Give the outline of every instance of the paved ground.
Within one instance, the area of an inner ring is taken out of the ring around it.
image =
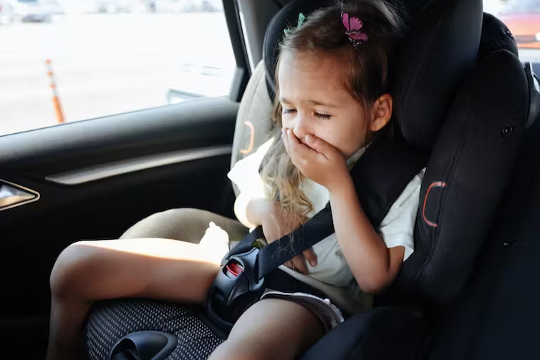
[[[182,14],[140,14],[68,16],[54,19],[51,24],[14,24],[0,27],[0,135],[40,127],[54,125],[56,121],[51,98],[45,64],[47,57],[52,60],[66,121],[75,121],[163,105],[167,104],[167,93],[170,88],[177,88],[212,95],[222,95],[227,93],[234,68],[234,60],[223,13],[186,13]],[[201,74],[202,65],[220,68],[222,70],[210,69],[210,75]]]

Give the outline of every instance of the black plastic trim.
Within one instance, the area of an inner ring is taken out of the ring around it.
[[[247,51],[243,33],[241,29],[241,23],[239,14],[239,10],[237,5],[236,0],[223,0],[224,11],[229,34],[231,40],[231,44],[236,61],[237,67],[231,86],[229,96],[232,101],[239,102],[242,97],[250,77],[251,73]]]

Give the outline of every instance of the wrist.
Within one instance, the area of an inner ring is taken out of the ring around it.
[[[340,196],[344,193],[350,192],[351,187],[354,191],[354,185],[351,177],[349,172],[346,172],[341,175],[334,175],[333,177],[334,181],[326,186],[326,187],[330,194],[336,196]]]

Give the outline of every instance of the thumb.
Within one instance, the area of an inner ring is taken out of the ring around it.
[[[317,256],[313,250],[312,248],[309,249],[303,252],[304,257],[312,267],[315,267],[317,264]]]

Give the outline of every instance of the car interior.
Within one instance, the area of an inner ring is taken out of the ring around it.
[[[374,309],[348,318],[305,353],[302,359],[536,359],[540,311],[535,303],[540,293],[533,278],[540,273],[540,226],[540,124],[540,88],[536,76],[540,63],[520,62],[517,45],[510,30],[496,17],[483,12],[482,0],[396,0],[409,11],[408,31],[400,43],[391,85],[396,117],[405,140],[428,156],[415,231],[415,253],[405,262],[393,286],[375,298]],[[172,208],[202,208],[234,219],[235,191],[226,175],[232,165],[264,143],[270,130],[277,45],[286,27],[294,24],[300,12],[307,14],[332,0],[223,0],[224,10],[237,67],[228,97],[200,98],[177,104],[24,132],[0,137],[0,224],[3,247],[0,264],[3,275],[3,295],[0,300],[0,336],[2,348],[22,359],[45,359],[50,305],[49,275],[58,254],[76,240],[118,238],[126,229],[146,216]],[[144,299],[124,299],[104,302],[95,306],[86,323],[88,359],[131,359],[148,360],[205,358],[220,341],[212,326],[199,318],[196,308]],[[141,330],[157,330],[165,337],[159,351],[134,354],[155,340]],[[152,319],[141,327],[130,321],[143,311]],[[191,317],[194,327],[181,326],[174,317]],[[119,340],[129,334],[135,352]],[[163,313],[176,314],[165,320]]]

